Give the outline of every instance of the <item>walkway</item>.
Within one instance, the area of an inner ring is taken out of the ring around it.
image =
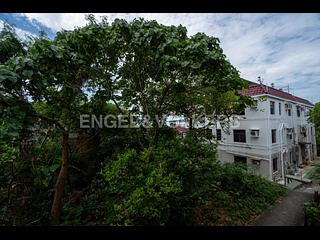
[[[296,190],[289,190],[288,195],[281,200],[278,204],[274,205],[257,219],[255,223],[256,226],[304,226],[304,216],[303,207],[305,202],[309,202],[313,199],[313,194],[307,192]]]
[[[254,225],[259,226],[304,226],[304,203],[313,201],[313,197],[314,191],[320,191],[320,187],[319,183],[313,181],[311,184],[294,184],[298,182],[294,181],[293,182],[292,186],[289,186],[288,195],[283,198],[277,203],[272,206],[265,212],[256,219]],[[309,171],[313,171],[311,167],[308,168],[304,175],[307,176],[309,175]]]

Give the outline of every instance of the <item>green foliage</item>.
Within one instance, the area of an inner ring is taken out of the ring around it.
[[[315,130],[317,146],[318,154],[316,155],[320,155],[319,152],[320,154],[320,103],[316,103],[314,107],[309,113],[309,121],[313,123],[315,126]]]
[[[286,189],[276,183],[270,182],[259,176],[254,175],[237,165],[231,164],[226,164],[217,169],[214,179],[215,184],[213,193],[207,200],[205,205],[196,206],[196,217],[199,210],[201,213],[201,208],[205,207],[207,209],[207,213],[200,218],[198,217],[197,224],[204,225],[243,225],[250,221],[252,217],[260,213],[277,200],[281,196],[286,195]]]
[[[161,118],[171,113],[182,114],[189,118],[194,114],[213,114],[213,120],[223,121],[231,115],[251,104],[251,99],[240,95],[246,84],[228,60],[219,45],[219,39],[200,33],[189,37],[184,26],[165,26],[153,21],[137,19],[129,23],[119,19],[110,24],[104,19],[98,23],[91,14],[86,26],[70,31],[60,31],[52,41],[42,35],[26,46],[15,36],[12,29],[6,28],[0,35],[0,114],[1,186],[0,191],[1,215],[5,217],[6,225],[47,225],[50,221],[50,210],[59,173],[62,168],[68,169],[62,189],[62,225],[151,225],[204,224],[193,216],[199,205],[209,210],[203,214],[210,224],[220,224],[223,215],[218,209],[229,212],[230,223],[245,220],[276,200],[284,192],[282,188],[235,166],[221,166],[216,160],[216,146],[206,141],[212,137],[205,129],[191,129],[185,138],[179,138],[172,129],[159,127],[128,129],[79,129],[79,114],[149,114],[154,125],[156,115]],[[65,160],[66,152],[70,154],[70,159]],[[68,137],[71,132],[75,138]]]
[[[24,43],[19,40],[17,36],[13,27],[6,23],[5,23],[2,28],[0,32],[0,65],[3,64],[11,58],[15,56],[24,52],[25,51],[24,47]]]
[[[139,225],[154,224],[164,224],[170,216],[170,204],[175,194],[181,192],[181,183],[177,177],[172,173],[168,173],[159,165],[150,159],[153,155],[152,150],[148,149],[138,155],[135,150],[128,150],[124,153],[118,156],[118,159],[112,162],[111,166],[106,166],[103,172],[103,175],[107,184],[107,188],[110,192],[111,196],[116,196],[112,211],[112,218],[108,221],[112,224]]]
[[[319,225],[320,223],[320,205],[315,203],[316,202],[311,202],[313,203],[309,203],[305,204],[304,209],[305,211],[306,225],[309,226]]]
[[[18,153],[16,148],[14,147],[9,146],[9,145],[2,141],[0,141],[0,186],[3,187],[4,187],[6,183],[10,181],[12,178],[11,174],[11,170],[13,163],[18,157]]]
[[[320,164],[317,164],[315,167],[314,173],[313,177],[314,177],[319,180],[320,178]]]

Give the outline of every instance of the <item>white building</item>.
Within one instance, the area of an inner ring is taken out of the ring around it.
[[[314,105],[307,100],[292,95],[277,89],[261,84],[250,82],[249,90],[245,91],[244,95],[253,97],[257,103],[257,109],[246,108],[243,115],[238,116],[239,120],[238,124],[231,127],[229,133],[224,132],[219,123],[213,130],[213,134],[218,138],[218,159],[224,163],[242,162],[259,174],[273,181],[278,181],[288,174],[294,174],[299,166],[306,161],[312,161],[316,155],[315,129],[313,124],[308,122],[308,112]]]

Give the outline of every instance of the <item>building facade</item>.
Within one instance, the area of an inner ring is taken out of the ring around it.
[[[249,89],[243,92],[244,95],[251,96],[256,102],[256,108],[246,108],[242,115],[237,115],[238,123],[233,125],[225,132],[218,122],[212,130],[214,135],[218,142],[218,159],[223,163],[231,163],[238,162],[243,163],[257,174],[274,181],[284,180],[284,175],[293,175],[304,162],[314,160],[316,153],[315,126],[308,122],[308,112],[313,108],[313,104],[307,100],[295,96],[289,93],[261,84],[249,82]]]

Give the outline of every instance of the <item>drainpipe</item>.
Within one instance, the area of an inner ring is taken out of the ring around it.
[[[284,123],[281,123],[280,126],[280,158],[282,169],[282,177],[284,181],[284,185],[286,185],[285,177],[284,172],[284,165],[283,152],[283,148],[282,143],[283,145],[283,135]]]
[[[271,156],[270,135],[271,130],[270,128],[270,98],[268,98],[269,101],[266,101],[266,106],[268,118],[267,116],[267,140],[268,150],[269,166],[269,172],[270,176],[269,178],[272,182],[273,180],[273,176],[272,161]]]
[[[307,145],[308,147],[308,157],[310,162],[311,160],[311,155],[312,141],[311,130],[311,126],[308,124],[306,124],[307,128],[306,126],[307,132],[307,142],[309,142],[311,143]]]

